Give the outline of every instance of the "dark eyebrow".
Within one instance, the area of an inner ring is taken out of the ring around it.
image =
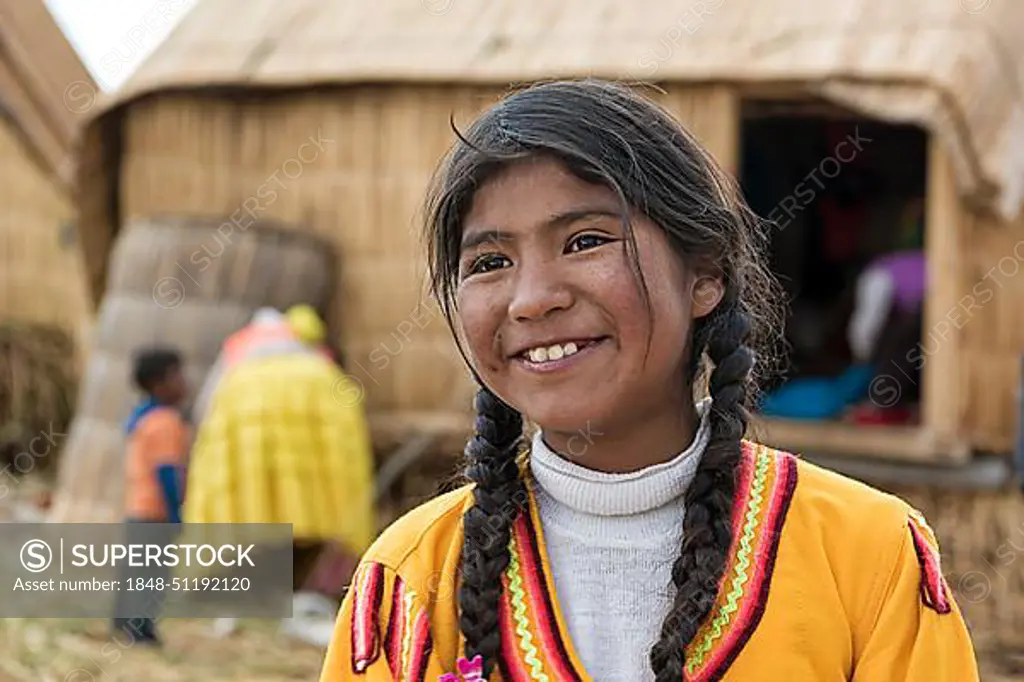
[[[581,220],[593,217],[610,217],[618,219],[622,218],[621,211],[602,208],[584,208],[566,211],[552,216],[542,225],[546,229],[557,229]],[[460,251],[466,251],[488,242],[500,243],[514,241],[514,237],[512,233],[495,228],[474,231],[464,234],[460,247]]]
[[[464,234],[460,248],[461,251],[466,251],[488,242],[493,242],[498,243],[512,241],[513,237],[511,233],[492,228],[475,231]]]

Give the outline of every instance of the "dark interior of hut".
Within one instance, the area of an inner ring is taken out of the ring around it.
[[[788,304],[785,357],[780,373],[766,386],[760,409],[765,416],[791,419],[838,420],[860,424],[912,425],[917,424],[921,365],[919,349],[924,295],[924,243],[927,137],[919,128],[867,119],[819,102],[750,101],[743,107],[740,180],[744,195],[755,212],[769,223],[771,265],[785,290]]]

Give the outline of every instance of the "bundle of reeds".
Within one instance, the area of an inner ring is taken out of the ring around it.
[[[54,471],[54,463],[70,424],[76,392],[74,342],[66,332],[56,328],[0,319],[0,468],[15,477],[33,472],[45,473]]]

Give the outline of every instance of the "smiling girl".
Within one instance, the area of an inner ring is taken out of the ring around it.
[[[395,680],[561,680],[709,682],[715,680],[971,682],[978,679],[972,647],[957,605],[942,576],[936,539],[921,515],[903,501],[744,438],[757,379],[780,331],[779,292],[762,258],[765,235],[728,180],[698,143],[661,109],[624,87],[599,81],[544,83],[508,97],[478,119],[447,157],[432,197],[429,232],[434,291],[478,380],[476,433],[467,447],[469,485],[418,507],[388,529],[365,555],[342,607],[321,682]],[[523,434],[525,419],[540,426],[532,438]]]

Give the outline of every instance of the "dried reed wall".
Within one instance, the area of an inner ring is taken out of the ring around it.
[[[1018,424],[1021,371],[1021,359],[1024,354],[1024,327],[1020,324],[1024,311],[1024,218],[1011,225],[965,213],[961,228],[961,272],[936,274],[941,277],[955,276],[961,292],[960,300],[947,314],[950,332],[960,335],[962,410],[962,424],[967,436],[976,447],[997,452],[1011,452],[1014,446]],[[943,342],[941,329],[925,330],[926,350]]]
[[[469,424],[464,412],[471,406],[472,386],[443,319],[427,297],[419,212],[431,173],[453,139],[449,115],[462,127],[503,92],[498,89],[459,87],[384,87],[362,86],[324,91],[299,91],[283,96],[212,96],[196,94],[162,94],[131,105],[123,115],[117,207],[120,224],[155,214],[202,214],[235,218],[235,230],[225,230],[224,249],[232,249],[233,233],[242,232],[254,217],[303,227],[334,242],[340,258],[334,319],[349,371],[365,387],[367,408],[373,422],[396,430],[406,425]],[[734,97],[725,88],[674,88],[660,99],[721,157],[731,163],[736,147]],[[106,210],[97,196],[83,197],[87,211]]]
[[[239,232],[255,218],[268,218],[308,229],[333,241],[340,256],[334,317],[351,374],[363,385],[372,423],[397,433],[409,426],[462,425],[472,388],[440,315],[426,297],[419,211],[431,171],[450,143],[449,114],[462,126],[504,92],[500,89],[463,86],[358,86],[315,91],[297,90],[278,95],[237,91],[230,94],[159,94],[131,104],[91,129],[82,162],[95,175],[81,201],[84,223],[92,226],[91,243],[109,243],[113,226],[153,214],[234,215]],[[944,176],[929,204],[930,243],[940,240],[932,309],[920,351],[926,362],[932,362],[929,422],[948,438],[963,439],[976,448],[1007,452],[1015,439],[1018,357],[1024,342],[1014,311],[1024,292],[1024,276],[1019,275],[1024,248],[1014,227],[970,214],[957,197],[948,156],[930,169]],[[727,86],[670,86],[658,98],[700,138],[729,170],[736,171],[739,121],[736,90]],[[107,255],[95,248],[90,251],[89,271],[102,288]],[[238,239],[229,235],[222,240],[226,250]]]
[[[81,252],[74,234],[70,234],[71,239],[62,244],[62,232],[74,220],[74,210],[70,198],[54,184],[27,150],[18,132],[4,119],[0,124],[0,264],[0,317],[57,328],[68,334],[82,353],[91,317]]]

